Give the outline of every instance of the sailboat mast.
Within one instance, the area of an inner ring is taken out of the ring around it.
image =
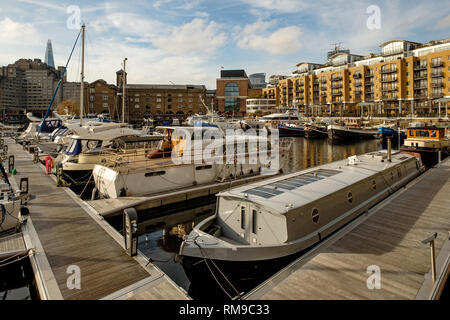
[[[123,62],[123,67],[122,84],[122,105],[122,122],[125,123],[125,95],[126,77],[126,64],[127,58],[125,58]]]
[[[80,126],[84,125],[83,124],[84,94],[84,55],[85,35],[85,26],[83,23],[82,28],[82,43],[81,62],[81,76],[80,95]]]

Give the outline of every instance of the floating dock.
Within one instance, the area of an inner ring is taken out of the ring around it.
[[[0,238],[0,259],[7,258],[15,256],[19,256],[26,255],[28,252],[23,238],[22,233],[16,233],[11,235]]]
[[[395,193],[342,229],[317,245],[304,255],[245,295],[245,299],[283,300],[324,299],[438,299],[448,277],[450,266],[450,162],[448,158],[437,167],[431,169],[416,179],[400,191]],[[435,232],[437,236],[434,242],[436,261],[436,282],[431,279],[431,262],[430,245],[421,242]]]
[[[10,139],[5,139],[9,147],[9,154],[15,156],[16,178],[29,177],[29,193],[36,196],[28,205],[30,215],[25,226],[26,242],[27,249],[33,249],[36,265],[35,272],[41,280],[38,284],[43,299],[175,299],[189,299],[187,294],[154,265],[149,264],[146,258],[140,252],[135,258],[125,254],[123,237],[114,229],[96,212],[76,196],[70,189],[56,187],[55,176],[45,174],[45,168],[40,164],[33,163],[33,157]],[[79,289],[69,284],[76,274],[76,267],[80,272],[80,284]]]

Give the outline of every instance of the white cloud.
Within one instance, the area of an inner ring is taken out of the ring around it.
[[[156,37],[151,42],[158,48],[175,55],[192,53],[196,53],[202,55],[212,53],[225,44],[227,37],[221,30],[221,26],[213,21],[209,22],[205,19],[196,18],[190,22],[178,27],[172,27],[169,34]]]
[[[42,53],[38,57],[44,54],[46,39],[44,40],[39,34],[35,28],[31,23],[23,23],[15,21],[8,17],[6,17],[2,20],[0,20],[0,41],[1,45],[4,50],[0,50],[0,65],[6,65],[12,63],[21,58],[32,58],[37,57],[33,54],[40,49]]]
[[[441,19],[437,22],[435,27],[433,28],[436,29],[449,29],[450,27],[450,14]]]
[[[242,0],[243,2],[248,4],[255,8],[259,8],[267,10],[280,12],[287,13],[298,12],[303,10],[308,7],[307,1],[303,0],[256,0],[258,1],[252,0]],[[252,13],[258,13],[255,11]]]
[[[263,50],[272,54],[286,54],[293,53],[299,50],[301,46],[300,40],[302,33],[299,27],[295,26],[280,28],[272,32],[266,32],[277,24],[276,20],[266,21],[259,20],[252,24],[246,25],[243,29],[239,28],[235,29],[235,37],[238,47],[246,49]]]

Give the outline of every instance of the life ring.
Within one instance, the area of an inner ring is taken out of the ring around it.
[[[53,167],[54,169],[54,159],[49,155],[45,157],[45,161],[46,173],[47,175],[51,173],[52,169]]]

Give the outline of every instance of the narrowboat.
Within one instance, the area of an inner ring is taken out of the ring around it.
[[[384,150],[361,155],[293,173],[234,188],[218,194],[215,214],[199,223],[183,240],[177,258],[190,276],[203,269],[207,260],[213,260],[221,269],[226,268],[230,273],[237,272],[241,277],[244,270],[251,272],[273,264],[278,260],[297,254],[319,242],[409,182],[423,171],[420,157],[401,153],[397,151],[391,154]]]

